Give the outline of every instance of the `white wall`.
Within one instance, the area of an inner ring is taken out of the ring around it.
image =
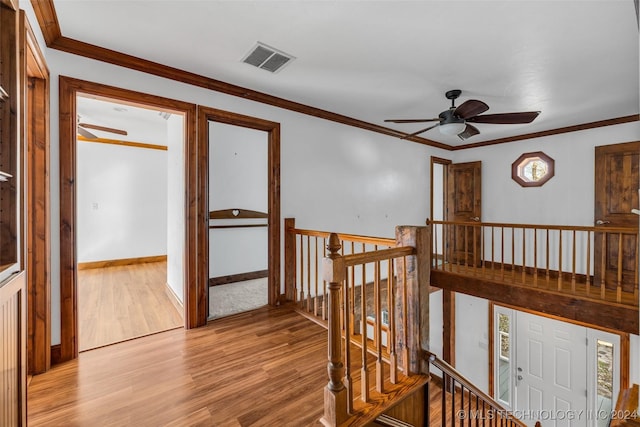
[[[167,193],[167,203],[166,207],[167,217],[167,226],[166,231],[167,241],[167,283],[178,299],[184,303],[184,252],[186,235],[184,226],[185,220],[185,210],[186,202],[185,198],[184,135],[184,117],[177,114],[172,114],[167,121],[167,174],[168,180],[166,189]]]
[[[167,151],[99,143],[77,142],[77,262],[99,261],[165,255],[167,244],[166,238],[167,174]]]
[[[266,213],[268,209],[268,132],[220,123],[211,122],[209,126],[209,211],[225,209],[248,209]],[[264,270],[268,269],[268,227],[255,227],[253,228],[209,229],[209,278]],[[210,225],[265,224],[268,220],[232,219],[230,220],[210,220]]]
[[[455,322],[456,327],[455,348],[455,368],[481,390],[488,394],[488,371],[489,361],[488,357],[489,309],[489,304],[487,300],[457,293],[455,301]]]
[[[456,162],[482,160],[482,220],[486,222],[504,222],[538,224],[575,225],[594,225],[594,178],[595,146],[640,140],[640,122],[630,123],[559,135],[456,152],[454,156],[446,156]],[[555,160],[555,176],[541,187],[522,187],[511,179],[511,165],[522,153],[542,151]]]

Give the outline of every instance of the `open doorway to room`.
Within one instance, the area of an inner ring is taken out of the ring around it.
[[[171,186],[174,180],[171,155],[182,152],[184,119],[179,115],[111,99],[79,93],[77,97],[76,181],[77,254],[76,258],[78,311],[78,350],[83,351],[183,326],[180,290],[168,277],[168,244],[174,232],[169,226],[171,212],[169,200],[172,196]]]
[[[268,133],[264,131],[209,120],[209,198],[209,318],[213,319],[254,309],[266,305],[268,300]]]

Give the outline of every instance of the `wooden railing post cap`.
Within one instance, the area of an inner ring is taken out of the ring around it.
[[[340,240],[338,234],[332,232],[329,236],[328,242],[326,247],[328,251],[329,252],[328,257],[333,259],[339,256],[339,252],[341,248],[341,245]]]

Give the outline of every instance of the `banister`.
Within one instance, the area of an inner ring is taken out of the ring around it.
[[[460,384],[467,390],[487,403],[498,413],[505,415],[512,423],[520,427],[527,427],[526,424],[516,418],[491,397],[482,391],[445,361],[441,360],[433,353],[423,349],[423,358],[443,372],[443,373],[452,378]]]
[[[364,243],[385,246],[395,246],[395,239],[351,234],[343,233],[336,233],[340,240],[352,241],[360,243]],[[331,232],[316,230],[293,228],[286,229],[286,231],[305,236],[328,238]]]
[[[568,231],[581,231],[604,232],[613,233],[634,234],[638,234],[637,229],[632,227],[593,226],[579,226],[559,225],[537,224],[503,223],[486,222],[464,221],[451,221],[429,220],[428,219],[427,224],[440,225],[462,225],[478,227],[498,227],[522,229],[541,229]]]
[[[393,247],[395,248],[384,249],[371,252],[366,252],[348,255],[343,256],[344,265],[347,267],[380,261],[385,261],[390,259],[402,257],[415,254],[416,252],[415,247]]]

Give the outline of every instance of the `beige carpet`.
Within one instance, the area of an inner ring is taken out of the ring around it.
[[[209,288],[209,319],[213,319],[255,309],[268,304],[268,278],[258,279],[233,283],[225,285],[215,286]]]

